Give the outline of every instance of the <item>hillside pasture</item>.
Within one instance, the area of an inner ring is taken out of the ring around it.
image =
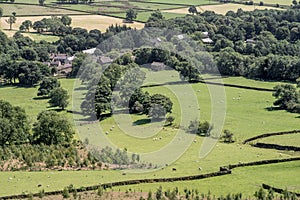
[[[125,186],[113,188],[115,191],[120,189],[121,191],[125,191],[130,189],[133,191],[150,191],[155,192],[161,185],[164,191],[170,189],[171,191],[177,187],[178,187],[180,194],[184,195],[184,189],[194,190],[198,190],[200,194],[206,194],[209,192],[213,195],[221,195],[226,196],[227,194],[231,194],[242,193],[243,198],[253,197],[255,191],[259,190],[260,186],[264,183],[276,187],[289,190],[289,191],[298,192],[300,191],[300,183],[297,179],[299,172],[299,161],[295,161],[293,162],[267,165],[248,167],[233,169],[231,175],[227,175],[200,180],[180,182],[164,183],[156,183]],[[276,192],[275,195],[280,196]]]
[[[218,14],[221,14],[225,15],[228,11],[232,11],[236,12],[239,9],[241,9],[245,11],[252,11],[256,9],[261,10],[269,9],[273,9],[282,10],[281,8],[277,8],[268,6],[260,6],[246,5],[240,4],[226,3],[228,4],[209,5],[198,6],[197,9],[200,12],[209,11],[213,11]],[[188,9],[190,8],[182,8],[178,9],[164,10],[163,12],[173,13],[184,14],[189,14]]]
[[[296,133],[298,134],[293,134],[283,135],[271,137],[264,138],[254,141],[256,142],[269,143],[281,145],[286,146],[293,146],[300,147],[300,133]]]
[[[271,92],[261,92],[236,88],[226,87],[226,99],[227,109],[224,129],[232,131],[237,142],[232,144],[217,143],[205,158],[199,158],[199,152],[205,142],[203,137],[197,136],[180,158],[170,165],[153,172],[136,174],[128,173],[125,177],[120,170],[104,171],[58,172],[53,171],[32,173],[24,172],[0,172],[1,179],[0,184],[4,186],[0,192],[0,196],[11,194],[19,194],[23,192],[37,192],[44,187],[45,191],[59,190],[71,184],[77,187],[130,179],[185,176],[218,171],[220,166],[242,162],[249,162],[268,159],[288,158],[294,156],[299,156],[299,153],[282,152],[270,149],[255,148],[241,143],[246,138],[268,132],[290,130],[299,128],[299,120],[297,115],[283,111],[269,111],[265,108],[272,105],[273,98]],[[233,193],[242,191],[246,195],[250,195],[264,182],[278,187],[299,188],[299,182],[295,181],[296,166],[287,163],[278,165],[274,171],[277,175],[276,181],[270,173],[273,169],[266,166],[234,169],[232,175],[196,181],[156,184],[146,184],[127,187],[141,189],[145,191],[154,190],[160,185],[167,189],[179,186],[181,191],[186,187],[193,189],[199,188],[204,194],[209,190],[215,194]],[[141,139],[126,135],[116,118],[109,118],[98,123],[104,131],[108,131],[112,126],[116,127],[105,136],[118,148],[141,154],[141,158],[143,162],[143,153],[155,151],[169,144],[176,136],[178,129],[174,127],[166,127],[151,137]],[[33,122],[39,112],[48,108],[47,100],[34,100],[38,88],[22,88],[7,86],[1,86],[0,91],[1,97],[15,105],[23,106]],[[175,118],[175,125],[180,122],[180,117],[189,114],[189,110],[181,109],[178,98],[171,90],[177,90],[178,94],[186,95],[183,85],[170,85],[153,87],[143,89],[151,94],[161,93],[170,97],[174,104],[172,114]],[[210,94],[205,84],[199,83],[190,85],[198,99],[200,108],[201,120],[210,120],[211,104]],[[147,76],[149,83],[156,83],[170,81],[176,76],[168,71],[159,72],[152,72]],[[84,130],[86,135],[80,138],[88,137],[91,143],[97,141],[99,134],[105,134],[98,131],[94,136],[89,125],[79,126]],[[61,79],[62,86],[72,95],[74,79]],[[241,78],[241,82],[264,86],[265,82],[253,82],[247,79]],[[145,119],[145,115],[131,115],[132,122]],[[158,141],[154,141],[152,137],[163,137]],[[224,187],[224,183],[231,183],[232,187]],[[160,158],[170,157],[169,154],[162,154]],[[68,118],[72,121],[72,115],[67,113]],[[285,176],[288,168],[291,175]],[[240,97],[239,101],[232,99]],[[36,186],[42,183],[42,188]],[[167,80],[165,75],[171,76]],[[227,78],[228,83],[232,78]],[[188,124],[183,124],[184,128]],[[171,170],[176,167],[176,171]],[[239,187],[234,187],[235,183]],[[149,125],[145,124],[140,127]]]
[[[153,12],[154,11],[147,11],[145,12],[138,12],[136,21],[146,22]],[[162,13],[165,18],[165,19],[169,19],[178,17],[182,17],[186,15],[187,14],[174,13],[162,12]],[[119,17],[124,18],[126,17],[126,13],[118,13],[114,14],[110,14],[111,16],[115,16]]]

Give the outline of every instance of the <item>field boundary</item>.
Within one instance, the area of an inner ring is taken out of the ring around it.
[[[285,190],[281,189],[282,188],[277,188],[263,183],[262,186],[262,188],[269,190],[271,189],[275,192],[278,193],[283,194]],[[300,197],[300,193],[293,192],[287,191],[290,193],[294,194],[299,197]]]
[[[242,167],[262,165],[272,164],[279,163],[294,161],[300,161],[300,157],[292,157],[294,158],[280,159],[263,160],[259,161],[246,163],[235,164],[226,166],[221,166],[219,171],[205,174],[195,175],[180,177],[165,178],[147,179],[141,179],[121,181],[101,184],[96,185],[92,186],[80,187],[82,188],[74,189],[78,192],[81,192],[95,190],[99,188],[100,187],[104,188],[104,189],[113,187],[120,186],[132,185],[146,183],[161,183],[165,182],[186,181],[197,180],[214,177],[231,174],[232,173],[231,169]],[[21,194],[19,195],[13,195],[0,197],[0,199],[6,200],[7,199],[17,199],[28,198],[29,194]],[[55,191],[45,192],[45,196],[55,195],[59,195],[63,193],[63,190],[59,190]],[[29,195],[35,196],[39,196],[39,193],[34,193]]]
[[[233,164],[229,164],[228,167],[227,165],[229,171],[230,170],[236,168],[242,167],[253,166],[264,165],[269,164],[273,164],[286,162],[295,161],[300,161],[300,157],[291,157],[293,158],[279,159],[274,159],[264,160],[252,162],[245,163]],[[224,167],[225,169],[226,167],[226,166]]]
[[[276,132],[272,133],[267,133],[255,136],[247,139],[242,142],[242,144],[245,144],[251,141],[252,141],[263,138],[275,136],[281,135],[294,134],[300,133],[300,130],[293,130],[291,131]]]
[[[275,144],[269,143],[258,143],[251,145],[258,148],[271,149],[281,150],[290,151],[300,151],[300,147],[294,146],[288,146]]]
[[[275,90],[273,89],[257,87],[247,86],[238,85],[225,83],[218,83],[202,80],[195,80],[193,81],[188,82],[190,83],[201,83],[213,85],[222,86],[237,88],[244,89],[260,91],[271,92],[275,92]],[[143,86],[141,86],[145,88],[150,87],[154,87],[168,85],[184,84],[188,84],[189,83],[185,81],[178,81],[174,82],[168,82],[160,84],[151,84]],[[300,133],[300,130],[299,131]]]

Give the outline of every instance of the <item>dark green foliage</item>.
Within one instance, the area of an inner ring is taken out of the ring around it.
[[[297,17],[300,13],[300,9],[291,9],[283,11],[268,10],[262,11],[257,10],[250,12],[239,9],[236,13],[232,12],[227,12],[225,22],[223,17],[212,12],[207,11],[195,16],[190,15],[183,18],[176,18],[168,20],[153,20],[151,16],[145,26],[165,27],[170,29],[177,28],[190,35],[201,43],[203,36],[199,37],[201,32],[208,32],[213,42],[206,45],[208,50],[212,52],[217,61],[217,65],[221,74],[228,75],[247,76],[245,77],[278,80],[291,80],[293,81],[299,77],[300,73],[299,45],[296,43],[299,39],[300,21]]]
[[[194,121],[191,121],[189,126],[188,127],[188,131],[193,134],[196,134],[202,136],[210,136],[210,132],[213,127],[212,126],[208,121],[201,122],[197,120],[192,120]]]
[[[3,100],[0,100],[0,145],[11,144],[19,144],[27,142],[30,136],[29,133],[30,129],[30,125],[26,115],[25,110],[17,106],[16,107],[11,105],[10,103]]]
[[[147,113],[146,113],[154,119],[159,119],[165,116],[166,113],[171,113],[173,104],[171,100],[167,97],[161,94],[155,94],[150,97],[150,101],[151,107],[145,110],[149,112]]]
[[[53,88],[49,95],[50,99],[48,103],[49,103],[51,107],[60,107],[63,111],[66,108],[69,103],[69,96],[67,90],[64,89],[60,87]]]
[[[133,154],[130,159],[126,150],[122,150],[118,149],[114,152],[111,147],[106,147],[100,150],[96,148],[92,148],[90,151],[91,157],[93,157],[93,159],[99,163],[99,162],[115,164],[120,165],[124,165],[133,164],[140,161],[140,156],[137,154]]]
[[[196,7],[195,6],[191,6],[191,8],[190,6],[188,10],[189,12],[189,13],[193,14],[197,14],[198,12]]]
[[[224,130],[222,137],[221,135],[221,139],[222,139],[224,143],[233,143],[234,142],[233,133],[228,130]]]
[[[70,196],[69,191],[67,187],[66,186],[63,190],[62,194],[63,198],[69,198]]]
[[[273,96],[277,99],[274,103],[274,105],[281,107],[280,108],[288,110],[288,111],[300,113],[300,92],[298,91],[297,91],[296,87],[290,84],[286,84],[284,85],[278,85],[274,87],[275,91],[273,94]]]
[[[42,63],[30,61],[23,61],[18,64],[18,79],[20,83],[20,84],[32,86],[38,83],[44,76],[49,75],[49,68],[42,64]]]
[[[53,111],[44,111],[39,114],[37,118],[37,122],[34,124],[33,131],[33,139],[34,143],[41,144],[51,145],[52,144],[70,144],[73,138],[74,132],[70,123],[65,117]]]
[[[48,96],[53,89],[56,88],[60,87],[60,82],[55,78],[49,77],[51,78],[44,78],[41,82],[39,86],[39,87],[38,91],[37,96]]]
[[[134,22],[132,21],[137,18],[137,13],[134,9],[130,8],[130,9],[126,11],[126,20],[130,22]]]

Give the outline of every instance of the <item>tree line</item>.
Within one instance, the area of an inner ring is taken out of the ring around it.
[[[217,65],[222,75],[241,76],[252,78],[275,80],[286,80],[295,81],[300,75],[299,43],[300,21],[300,10],[291,8],[287,10],[266,10],[244,11],[240,8],[237,12],[229,11],[225,16],[217,14],[211,11],[199,12],[195,15],[188,15],[185,17],[166,20],[161,17],[153,17],[159,16],[159,11],[154,15],[151,16],[145,26],[148,27],[166,27],[171,29],[178,28],[183,32],[188,34],[200,44],[203,44],[202,39],[206,37],[202,32],[208,32],[208,36],[212,39],[213,43],[205,44],[206,48],[214,57]],[[211,72],[208,68],[206,72]]]

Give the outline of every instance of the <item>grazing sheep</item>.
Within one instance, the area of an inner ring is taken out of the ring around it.
[[[177,169],[176,168],[172,168],[172,171],[176,171]]]
[[[105,132],[107,136],[108,134],[107,130],[106,132]]]
[[[200,170],[198,171],[202,171],[202,167],[197,168]]]
[[[114,129],[110,128],[110,132],[111,131]]]

